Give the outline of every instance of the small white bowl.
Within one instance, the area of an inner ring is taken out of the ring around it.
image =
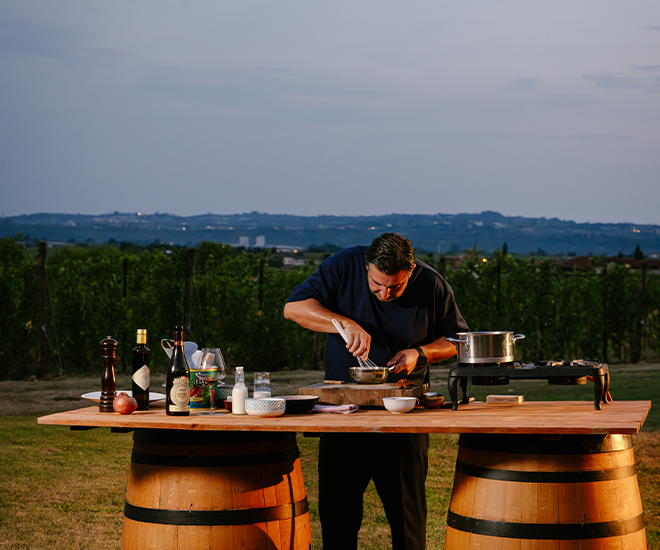
[[[417,398],[413,397],[402,397],[396,396],[394,397],[386,397],[382,398],[384,406],[388,410],[393,413],[398,414],[410,412],[415,406],[417,402]]]
[[[286,399],[275,397],[269,398],[247,398],[245,401],[245,410],[248,415],[263,417],[274,417],[284,414],[286,407]]]

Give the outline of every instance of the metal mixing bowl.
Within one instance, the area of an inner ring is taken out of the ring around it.
[[[350,367],[349,371],[350,377],[356,384],[380,384],[386,382],[389,372],[387,367]]]

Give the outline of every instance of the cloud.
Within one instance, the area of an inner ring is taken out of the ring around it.
[[[660,87],[660,76],[641,76],[625,75],[621,73],[617,74],[585,75],[584,79],[595,83],[598,87],[606,89],[627,89],[657,91]],[[649,71],[654,69],[651,67],[640,68],[640,70]]]
[[[122,52],[90,45],[95,41],[77,27],[72,25],[56,25],[45,22],[26,13],[16,10],[5,12],[0,11],[0,55],[9,58],[16,58],[27,57],[48,59],[67,65],[92,65],[97,66],[124,59],[132,56]]]
[[[146,98],[152,98],[150,109],[163,110],[167,115],[173,108],[188,113],[195,113],[205,118],[218,116],[226,122],[239,121],[252,123],[280,124],[282,128],[293,126],[323,124],[353,124],[370,118],[387,99],[385,92],[337,77],[329,77],[281,67],[215,67],[210,69],[164,66],[147,66],[140,73],[140,86]]]

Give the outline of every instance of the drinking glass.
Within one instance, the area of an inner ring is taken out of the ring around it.
[[[226,369],[224,359],[220,348],[203,348],[195,376],[197,381],[204,387],[210,387],[209,397],[210,407],[210,411],[201,411],[196,414],[201,415],[215,415],[219,414],[213,410],[213,404],[215,393],[214,386],[218,384],[225,385],[222,381],[226,375]]]

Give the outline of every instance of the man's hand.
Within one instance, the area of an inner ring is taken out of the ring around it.
[[[414,349],[406,349],[398,352],[387,364],[388,367],[396,366],[391,372],[396,373],[404,372],[407,375],[411,374],[417,363],[419,353]]]
[[[456,355],[456,349],[454,344],[446,341],[444,336],[429,344],[420,347],[427,358],[427,364],[434,363]],[[387,364],[388,368],[394,366],[393,373],[405,372],[407,375],[411,374],[418,362],[419,354],[417,350],[413,348],[399,351]]]
[[[355,357],[359,357],[365,361],[368,359],[371,341],[371,336],[355,322],[346,319],[339,322],[347,335],[347,342],[346,349]]]
[[[333,318],[337,320],[346,332],[348,341],[346,349],[356,357],[360,357],[366,361],[370,350],[371,337],[362,327],[352,320],[330,311],[315,299],[308,299],[303,301],[287,303],[284,308],[284,318],[291,320],[308,329],[317,332],[338,333],[332,322]]]

